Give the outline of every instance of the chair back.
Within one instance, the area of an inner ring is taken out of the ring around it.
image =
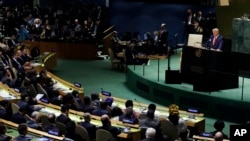
[[[108,141],[114,138],[112,134],[108,131],[103,129],[98,129],[96,132],[96,141]]]
[[[28,86],[29,90],[30,93],[33,98],[36,97],[37,93],[37,91],[32,83],[31,85],[30,83],[30,86]]]
[[[17,113],[19,110],[19,106],[17,104],[13,103],[11,103],[11,107],[12,111],[13,114]]]
[[[83,127],[77,124],[76,125],[75,133],[80,136],[82,136],[80,137],[86,141],[90,141],[90,138],[88,133],[86,129]]]
[[[55,122],[56,126],[64,136],[66,133],[66,125],[60,122],[56,122],[56,124]]]
[[[167,138],[171,141],[176,141],[174,140],[178,139],[178,132],[177,128],[172,122],[165,119],[166,120],[161,120],[160,122],[161,126],[162,134],[167,136]]]

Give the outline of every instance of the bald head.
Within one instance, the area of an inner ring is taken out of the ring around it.
[[[147,138],[154,138],[156,133],[156,130],[153,128],[148,128],[146,131],[146,135],[145,133],[146,137]]]
[[[91,116],[90,113],[85,113],[84,116],[83,116],[85,121],[90,121],[91,120]]]
[[[214,140],[217,141],[223,141],[223,136],[222,132],[216,132],[216,134],[214,136]]]
[[[101,117],[101,121],[104,127],[105,126],[110,126],[111,125],[110,121],[109,116],[105,114],[106,115],[102,115]]]

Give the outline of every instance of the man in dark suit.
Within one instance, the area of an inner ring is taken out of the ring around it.
[[[26,123],[26,118],[25,117],[26,111],[26,107],[20,107],[18,112],[12,115],[11,120],[13,122],[18,124],[25,123]]]
[[[10,110],[10,105],[9,101],[5,100],[1,101],[0,102],[0,118],[7,120],[10,120],[11,116],[11,112],[8,111],[10,111],[9,108]]]
[[[69,118],[69,107],[65,105],[64,104],[61,108],[61,113],[56,119],[57,122],[60,122],[66,125],[68,125],[66,124],[72,120]]]
[[[24,123],[20,124],[19,123],[18,129],[19,135],[13,139],[15,140],[13,141],[31,141],[31,138],[27,137],[26,135],[28,131],[28,128],[26,124]]]
[[[106,102],[102,102],[101,101],[100,106],[98,109],[94,110],[93,110],[92,114],[94,115],[101,116],[105,114],[107,115],[111,115],[110,114],[107,110],[107,103]]]
[[[89,113],[85,113],[84,116],[84,122],[79,122],[78,124],[86,129],[88,133],[91,140],[95,139],[96,137],[96,126],[90,123],[91,119],[91,115]]]
[[[166,29],[166,25],[167,24],[163,23],[161,24],[161,28],[159,32],[159,43],[158,41],[159,45],[159,53],[162,54],[167,54],[168,50],[168,30]]]
[[[98,130],[99,129],[103,129],[110,132],[113,136],[115,139],[120,133],[120,131],[118,130],[119,129],[111,125],[111,122],[108,115],[104,114],[106,115],[102,115],[101,118],[102,126],[97,129]]]
[[[217,28],[216,28],[212,29],[212,31],[213,35],[210,36],[208,41],[207,41],[206,45],[211,48],[211,50],[221,51],[223,50],[222,46],[223,48],[223,41],[224,43],[223,39],[224,40],[223,36],[219,34],[219,29]]]
[[[60,134],[58,135],[62,135],[62,133],[56,125],[55,122],[56,124],[56,117],[54,113],[50,113],[48,116],[48,120],[49,124],[44,126],[44,129],[42,129],[46,132],[52,131],[58,133]]]
[[[86,113],[84,112],[93,113],[91,112],[95,109],[94,108],[91,103],[91,100],[89,96],[84,96],[84,100],[83,98],[84,103],[82,109],[83,112]]]
[[[12,138],[10,136],[6,135],[6,130],[7,132],[6,126],[2,123],[0,123],[0,141],[10,141]]]

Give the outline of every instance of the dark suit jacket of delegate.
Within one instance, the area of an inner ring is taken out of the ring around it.
[[[71,121],[71,119],[63,114],[60,114],[56,119],[56,121],[64,124],[67,125],[67,123]]]

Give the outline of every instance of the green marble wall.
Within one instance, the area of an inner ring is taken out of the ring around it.
[[[248,18],[247,20],[239,18],[235,18],[233,19],[232,34],[232,51],[234,52],[238,52],[243,53],[250,54],[250,21]]]

